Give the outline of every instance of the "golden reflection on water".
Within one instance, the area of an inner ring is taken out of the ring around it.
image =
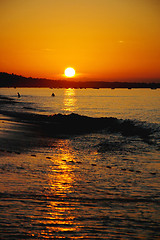
[[[64,110],[66,111],[73,112],[75,110],[76,102],[75,93],[75,89],[67,88],[69,89],[65,89],[64,100]]]
[[[50,206],[50,216],[47,222],[48,226],[47,227],[47,235],[51,234],[54,232],[58,232],[62,233],[69,232],[73,232],[77,230],[78,228],[78,227],[74,222],[75,217],[74,216],[72,213],[75,209],[75,207],[66,201],[64,203],[64,201],[62,202],[51,202],[49,208]]]
[[[47,218],[44,223],[46,226],[46,230],[41,232],[41,235],[43,235],[43,238],[47,238],[56,232],[60,232],[61,234],[67,232],[72,232],[77,231],[78,227],[74,222],[74,217],[73,213],[75,209],[75,204],[67,200],[67,198],[73,190],[73,185],[75,181],[74,169],[75,169],[73,150],[68,141],[59,140],[58,147],[58,152],[53,160],[53,165],[50,166],[50,173],[48,176],[48,180],[50,187],[50,191],[49,195],[58,197],[58,201],[53,200],[49,201],[48,210],[49,210]]]
[[[55,158],[57,158],[53,160],[53,166],[50,166],[50,174],[49,176],[50,186],[52,194],[59,195],[69,194],[72,190],[71,190],[74,179],[75,178],[74,173],[74,157],[72,149],[68,141],[64,141],[66,142],[60,140],[58,146],[58,154],[56,154]]]

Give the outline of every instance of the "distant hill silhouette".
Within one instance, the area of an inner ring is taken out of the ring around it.
[[[149,88],[153,89],[160,88],[160,83],[147,83],[127,82],[117,82],[97,81],[76,81],[58,80],[54,80],[42,78],[33,78],[31,77],[27,78],[19,75],[13,74],[9,74],[4,72],[0,72],[0,87],[37,87],[58,88],[113,88],[111,89],[118,88],[129,88],[127,89],[136,88]]]

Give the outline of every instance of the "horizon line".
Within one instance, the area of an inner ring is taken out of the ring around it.
[[[69,78],[63,78],[59,79],[55,78],[39,77],[33,77],[31,76],[27,77],[24,75],[18,74],[16,73],[0,72],[0,74],[5,74],[20,77],[28,79],[34,79],[36,80],[41,79],[51,81],[58,81],[75,82],[106,82],[110,83],[114,82],[123,83],[160,83],[160,78],[130,78],[124,79],[126,78],[121,78],[117,79],[116,77],[115,79],[107,78],[109,79],[105,78],[101,79],[95,78],[86,78],[88,77],[82,78],[75,78],[77,77]]]

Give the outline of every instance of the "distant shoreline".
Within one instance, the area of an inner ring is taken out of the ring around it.
[[[135,88],[150,88],[154,90],[155,89],[160,88],[160,83],[155,82],[151,83],[137,82],[117,82],[97,81],[80,81],[54,80],[42,78],[29,78],[13,74],[3,73],[5,72],[0,72],[0,88],[5,88],[12,87],[16,88],[21,87],[25,88],[26,87],[47,88],[78,88],[76,89],[83,88],[92,88],[96,89],[103,88],[109,88],[113,89],[118,88],[126,88],[130,89]]]

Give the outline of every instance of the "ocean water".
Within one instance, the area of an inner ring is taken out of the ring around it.
[[[160,239],[160,143],[160,90],[142,89],[64,89],[22,88],[18,89],[10,88],[0,88],[0,217],[0,239],[124,239]],[[21,98],[17,98],[17,91],[21,94]],[[56,97],[50,97],[54,91]]]

